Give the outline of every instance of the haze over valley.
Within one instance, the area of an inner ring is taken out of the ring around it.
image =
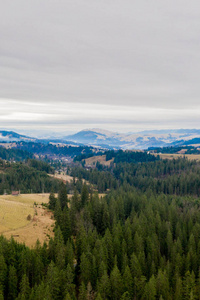
[[[143,150],[154,147],[162,147],[192,145],[196,146],[200,145],[200,130],[196,129],[163,130],[148,130],[140,132],[134,133],[130,133],[126,134],[114,132],[106,130],[96,129],[86,129],[71,135],[60,135],[59,138],[50,134],[47,135],[47,137],[39,138],[31,136],[22,135],[12,131],[0,131],[0,141],[9,143],[15,141],[19,142],[20,141],[29,142],[62,143],[70,145],[85,145],[97,147],[101,147],[107,149],[125,149],[136,150],[138,149]]]

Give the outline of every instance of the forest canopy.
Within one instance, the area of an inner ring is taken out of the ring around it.
[[[63,183],[58,186],[58,196],[51,192],[49,199],[49,207],[54,213],[56,222],[54,239],[50,239],[49,244],[42,245],[38,242],[34,250],[17,243],[12,239],[8,241],[1,236],[0,243],[0,295],[6,299],[134,299],[200,299],[200,197],[200,164],[196,161],[188,161],[187,159],[126,162],[123,155],[117,162],[105,169],[96,168],[88,170],[82,166],[71,169],[71,174],[79,179],[72,181],[73,195],[69,198],[67,185]],[[40,172],[36,163],[36,167],[18,165],[14,167],[15,172],[27,172],[27,167],[33,172]],[[99,196],[96,187],[101,191],[106,192],[103,196]],[[88,182],[83,182],[84,177]]]

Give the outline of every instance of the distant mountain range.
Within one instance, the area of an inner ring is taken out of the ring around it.
[[[181,145],[200,144],[200,130],[196,129],[190,129],[168,130],[162,130],[144,131],[136,133],[122,134],[109,131],[105,131],[100,129],[92,129],[90,130],[84,130],[77,133],[76,134],[63,137],[66,140],[84,144],[103,147],[107,148],[111,148],[134,149],[147,149],[150,147],[163,147]]]
[[[12,141],[34,141],[38,139],[34,138],[33,138],[23,135],[17,133],[12,131],[0,131],[0,142],[3,141],[9,141],[7,142]]]
[[[5,142],[14,141],[24,141],[41,142],[45,143],[50,142],[60,142],[68,144],[77,145],[90,145],[96,147],[100,147],[108,149],[147,149],[150,147],[166,147],[170,146],[193,145],[200,145],[200,129],[190,129],[168,130],[158,130],[144,131],[136,133],[123,134],[99,129],[89,129],[87,130],[83,130],[77,133],[72,135],[64,136],[59,139],[38,139],[34,137],[25,136],[12,131],[0,131],[0,142],[5,141]]]

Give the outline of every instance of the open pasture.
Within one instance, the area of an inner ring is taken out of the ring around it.
[[[73,177],[69,175],[67,175],[63,172],[59,173],[57,172],[54,174],[48,174],[48,175],[57,179],[61,180],[66,183],[66,182],[70,182],[73,181]],[[75,180],[77,180],[76,178]]]
[[[38,206],[34,209],[36,209],[36,213],[33,218],[26,226],[5,232],[2,234],[7,238],[11,238],[11,235],[17,241],[21,243],[25,243],[27,247],[34,248],[38,239],[42,245],[44,241],[45,242],[48,242],[50,237],[54,237],[54,232],[53,232],[55,221],[53,218],[53,214],[49,211],[41,206]]]
[[[114,160],[114,158],[113,158],[110,160],[106,161],[106,155],[101,155],[99,156],[95,156],[85,159],[86,166],[87,165],[96,165],[97,162],[101,163],[102,165],[107,166],[109,167],[111,162],[115,161]]]
[[[47,174],[52,177],[53,177],[62,181],[66,184],[68,182],[69,182],[73,181],[73,177],[69,175],[67,175],[63,172],[59,173],[57,172],[54,174]],[[82,179],[83,183],[85,183],[89,185],[90,183],[84,179]],[[75,182],[79,179],[75,177]]]
[[[189,160],[195,160],[200,161],[200,155],[196,154],[167,154],[163,153],[159,154],[156,153],[153,155],[157,156],[159,155],[161,159],[177,159],[181,157],[184,158],[184,157],[188,159]]]
[[[6,200],[1,198],[0,201],[0,233],[14,229],[15,229],[28,225],[30,221],[27,220],[27,216],[30,214],[33,218],[35,212],[33,207],[28,204],[24,204],[19,202],[14,202]]]
[[[3,200],[8,200],[8,201],[20,203],[32,205],[33,207],[34,203],[40,204],[43,203],[48,203],[49,199],[49,193],[42,193],[40,194],[21,194],[17,196],[7,195],[0,195],[0,202],[3,198]]]
[[[3,234],[6,238],[10,238],[12,236],[19,242],[24,243],[30,247],[34,247],[36,243],[37,239],[42,243],[49,240],[54,235],[53,231],[55,220],[54,222],[53,213],[44,208],[39,204],[44,203],[48,203],[49,199],[49,194],[22,194],[17,196],[7,195],[0,195],[0,234]],[[31,216],[31,220],[27,220],[27,216],[30,214]],[[38,205],[34,205],[35,202]]]

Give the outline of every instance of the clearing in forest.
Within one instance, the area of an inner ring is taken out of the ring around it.
[[[60,173],[56,172],[54,173],[56,174],[47,174],[50,176],[63,181],[66,185],[67,182],[69,182],[73,181],[73,177],[69,175],[67,175],[63,172]],[[82,178],[83,183],[85,183],[89,185],[91,184],[87,181],[88,180],[83,179]],[[78,179],[79,178],[75,177],[75,182],[78,180]]]
[[[115,161],[114,160],[114,158],[113,158],[110,160],[106,161],[106,155],[101,155],[99,156],[93,156],[89,158],[85,159],[85,164],[88,165],[96,165],[97,161],[98,162],[103,165],[106,166],[108,166],[109,167],[111,162]]]
[[[195,160],[200,161],[200,155],[196,154],[176,154],[178,153],[172,154],[161,153],[159,154],[160,153],[155,153],[154,156],[158,156],[159,155],[161,159],[171,159],[186,158],[189,160]]]
[[[24,204],[19,202],[15,202],[7,200],[1,198],[0,201],[0,233],[21,227],[28,225],[30,221],[27,220],[27,216],[30,214],[33,218],[35,212],[33,207],[28,204]]]
[[[54,221],[52,212],[49,211],[45,208],[40,205],[42,203],[48,203],[49,199],[49,194],[22,194],[17,196],[7,195],[0,195],[0,234],[2,234],[7,238],[13,237],[17,242],[24,243],[30,247],[34,247],[36,243],[37,239],[42,243],[45,241],[48,242],[49,238],[54,236],[53,230],[55,221]],[[27,220],[27,215],[31,215],[31,219]],[[35,202],[38,205],[34,205]]]
[[[47,174],[50,176],[63,181],[64,183],[73,181],[73,177],[69,175],[67,175],[63,172],[57,173],[59,172],[55,172],[55,174]],[[74,179],[77,180],[77,179],[78,178]]]
[[[0,195],[0,202],[2,199],[6,200],[19,203],[29,204],[33,206],[34,203],[40,204],[44,203],[48,203],[49,201],[49,193],[42,193],[40,194],[19,194],[18,196],[8,195]]]

